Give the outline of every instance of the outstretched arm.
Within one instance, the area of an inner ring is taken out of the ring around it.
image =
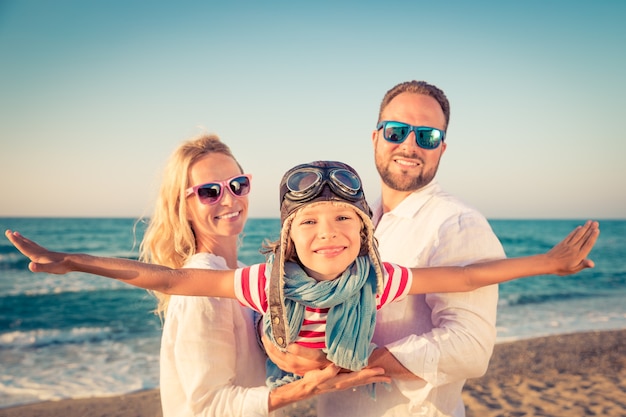
[[[69,272],[83,272],[115,279],[137,287],[154,290],[168,294],[206,296],[235,298],[234,287],[234,275],[232,270],[182,269],[172,269],[167,267],[130,260],[117,258],[98,257],[85,254],[56,252],[49,250],[26,238],[19,233],[8,230],[4,234],[12,244],[23,254],[30,259],[29,269],[33,272],[44,272],[54,274],[65,274]]]
[[[563,275],[572,275],[584,269],[594,267],[593,261],[586,258],[596,242],[599,235],[599,227],[598,222],[588,221],[582,226],[578,226],[562,241],[545,254],[497,260],[474,264],[463,267],[446,267],[412,268],[413,280],[409,294],[416,294],[442,292],[453,292],[470,291],[480,287],[525,277],[548,274]]]

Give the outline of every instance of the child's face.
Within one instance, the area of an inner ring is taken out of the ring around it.
[[[352,264],[360,252],[361,240],[360,233],[362,226],[361,218],[354,209],[328,202],[323,202],[304,207],[297,212],[291,226],[290,236],[293,243],[299,259],[310,276],[318,281],[335,279]]]

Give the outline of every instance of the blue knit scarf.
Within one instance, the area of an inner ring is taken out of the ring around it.
[[[297,263],[286,262],[284,268],[284,290],[285,304],[288,321],[287,331],[291,342],[297,338],[304,318],[305,307],[318,308],[329,308],[326,329],[327,358],[340,367],[355,371],[367,366],[369,356],[372,350],[371,342],[375,326],[376,312],[376,274],[370,263],[368,256],[361,256],[339,277],[330,281],[318,281],[308,276]],[[297,375],[286,373],[268,360],[267,364],[268,386],[275,388],[300,378]],[[264,315],[264,333],[273,341],[269,314]]]

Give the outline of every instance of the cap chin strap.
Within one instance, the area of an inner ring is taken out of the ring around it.
[[[288,345],[290,341],[287,332],[287,325],[288,326],[284,300],[284,282],[283,278],[285,258],[288,239],[291,226],[295,213],[293,213],[283,221],[283,225],[281,229],[279,247],[274,256],[270,277],[269,288],[269,297],[268,301],[269,305],[270,322],[270,326],[275,345],[282,351],[286,351]]]
[[[279,257],[275,257],[272,267],[269,286],[269,302],[270,324],[275,343],[281,350],[285,350],[287,346],[287,339],[285,321],[285,309],[283,301],[283,288],[281,276],[281,267],[280,263],[282,259],[281,253]]]

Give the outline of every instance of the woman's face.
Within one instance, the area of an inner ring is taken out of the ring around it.
[[[248,196],[236,196],[228,190],[222,188],[221,197],[215,204],[202,204],[195,193],[187,197],[188,217],[195,234],[199,250],[211,250],[214,245],[219,245],[220,239],[237,236],[243,231],[248,213]],[[242,174],[236,162],[229,156],[218,153],[214,153],[204,156],[189,167],[189,185],[193,186],[226,180],[236,176]]]

